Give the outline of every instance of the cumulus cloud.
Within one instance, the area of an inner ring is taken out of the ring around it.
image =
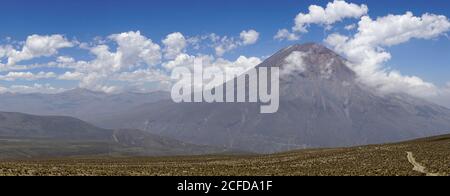
[[[196,55],[180,54],[178,57],[171,61],[164,63],[163,67],[169,71],[177,67],[185,67],[193,70],[195,61],[201,61],[204,67],[218,67],[222,69],[231,68],[243,68],[245,71],[261,63],[261,59],[254,57],[248,57],[242,56],[238,57],[235,61],[231,61],[221,58],[215,58],[209,55]]]
[[[226,75],[221,79],[216,80],[212,80],[205,79],[204,83],[194,83],[194,85],[197,89],[201,89],[201,85],[207,85],[206,88],[210,87],[211,88],[217,85],[223,84],[228,78],[240,75],[244,73],[262,62],[260,58],[254,57],[249,57],[241,56],[236,59],[237,60],[231,61],[221,58],[215,58],[212,56],[206,55],[192,56],[194,55],[181,54],[174,60],[164,65],[165,68],[172,70],[178,67],[188,68],[193,74],[197,70],[193,68],[198,62],[202,62],[203,69],[203,73],[205,77],[213,76],[216,77],[218,72]],[[191,85],[190,83],[185,85]]]
[[[280,73],[280,75],[285,75],[289,74],[293,72],[303,72],[306,70],[306,66],[303,60],[306,55],[305,53],[299,51],[295,51],[285,58],[285,63]]]
[[[241,43],[240,41],[236,41],[234,38],[230,38],[226,36],[222,37],[215,38],[217,37],[212,37],[212,41],[214,42],[215,48],[214,47],[217,56],[223,56],[225,53],[237,48],[240,44]]]
[[[187,47],[187,41],[183,34],[179,32],[178,32],[167,35],[167,36],[162,42],[164,45],[165,46],[164,51],[165,55],[164,53],[165,58],[169,59],[173,59],[175,58],[180,54],[184,52],[185,52],[185,48]]]
[[[119,81],[134,82],[161,82],[168,81],[171,79],[170,78],[166,73],[161,70],[157,69],[140,69],[132,72],[124,72],[119,74],[118,79]]]
[[[116,64],[120,67],[139,65],[141,63],[145,63],[148,65],[155,65],[159,63],[161,59],[161,49],[159,45],[152,42],[152,40],[145,37],[146,36],[141,35],[140,31],[135,32],[131,31],[124,33],[111,35],[109,38],[117,42],[118,46],[117,50],[115,54],[113,54],[113,58],[115,58]],[[109,55],[106,52],[105,55]]]
[[[8,74],[4,75],[0,75],[0,80],[8,81],[23,80],[27,80],[29,81],[43,79],[55,78],[56,76],[57,75],[53,72],[40,72],[35,74],[30,72],[9,72]]]
[[[300,13],[296,16],[295,21],[295,25],[293,28],[294,31],[299,32],[308,32],[307,27],[311,24],[316,24],[323,25],[327,27],[335,23],[347,18],[359,18],[364,15],[368,14],[368,7],[365,5],[359,5],[339,0],[334,0],[333,2],[329,2],[325,8],[320,6],[314,5],[309,6],[309,13]]]
[[[12,49],[7,52],[8,60],[8,65],[12,66],[19,62],[36,58],[41,57],[48,57],[57,54],[59,49],[72,47],[75,45],[61,35],[57,34],[55,35],[46,36],[36,35],[32,35],[28,37],[23,47],[20,51]]]
[[[58,75],[58,79],[63,80],[78,80],[82,79],[83,75],[82,73],[78,72],[65,72],[65,73],[59,76]]]
[[[299,35],[298,35],[295,33],[291,32],[287,29],[280,29],[274,37],[274,39],[282,41],[282,40],[295,41],[299,40],[300,39]]]
[[[439,89],[438,94],[439,95],[430,98],[430,100],[440,104],[447,107],[448,108],[450,108],[450,82],[446,82],[448,83],[443,87]]]
[[[258,65],[262,62],[260,58],[254,57],[239,56],[236,60],[232,61],[227,60],[222,58],[216,59],[211,66],[217,67],[222,69],[223,70],[233,72],[230,74],[239,75],[248,70]]]
[[[112,93],[120,91],[119,87],[112,85],[108,85],[108,80],[109,75],[105,73],[93,72],[90,73],[84,74],[84,75],[81,79],[79,86],[80,88],[84,88],[89,89],[94,91],[98,91],[108,93]]]
[[[170,79],[168,75],[171,69],[178,66],[192,66],[194,59],[199,58],[214,58],[210,56],[193,56],[185,53],[186,48],[188,43],[186,38],[180,33],[173,33],[168,35],[162,42],[164,46],[162,50],[159,46],[138,32],[127,32],[108,36],[109,39],[117,44],[117,49],[114,51],[107,42],[103,42],[96,44],[87,44],[90,46],[86,48],[96,57],[92,60],[88,61],[76,61],[69,57],[61,56],[56,59],[55,66],[68,68],[73,70],[60,75],[57,79],[66,80],[79,80],[79,87],[97,91],[112,92],[116,92],[125,88],[135,88],[144,89],[145,83],[152,82],[158,82],[166,84]],[[117,82],[125,82],[129,84],[117,84]],[[221,41],[211,37],[211,40]],[[163,54],[166,59],[161,59]]]
[[[240,47],[248,46],[249,45],[256,44],[260,37],[260,33],[253,29],[244,30],[237,36],[223,36],[213,33],[185,38],[187,45],[192,46],[192,48],[197,50],[199,49],[212,48],[215,52],[216,56],[220,57],[229,52]],[[177,54],[186,53],[187,52],[183,50]],[[174,58],[168,59],[173,60]],[[171,56],[174,57],[176,56]]]
[[[7,56],[8,51],[10,51],[5,47],[7,46],[0,46],[0,61],[1,63],[1,59]]]
[[[141,89],[149,89],[144,86],[150,83],[161,83],[161,86],[166,86],[172,82],[169,76],[171,70],[176,67],[185,66],[192,69],[195,61],[200,59],[206,66],[235,67],[248,68],[261,62],[259,58],[241,56],[233,62],[220,58],[216,58],[212,55],[192,55],[187,53],[188,45],[206,47],[211,47],[216,51],[216,55],[221,56],[234,48],[255,44],[259,39],[259,32],[252,29],[242,31],[238,36],[233,37],[211,34],[187,38],[180,32],[170,33],[161,41],[163,48],[137,31],[132,31],[115,34],[104,37],[96,37],[90,42],[69,41],[63,36],[58,34],[49,36],[31,35],[23,42],[18,42],[14,45],[22,45],[21,49],[17,50],[11,45],[0,45],[0,71],[4,73],[0,79],[11,84],[7,87],[2,87],[2,92],[19,92],[26,93],[42,91],[43,92],[55,92],[59,90],[48,85],[39,84],[31,85],[19,85],[19,81],[36,81],[47,79],[78,81],[78,87],[110,93],[130,88]],[[94,58],[81,60],[65,54],[59,55],[60,49],[76,46],[89,52]],[[16,64],[23,61],[32,60],[39,57],[54,57],[47,62]],[[52,72],[35,72],[30,70],[39,70],[43,68],[57,69],[63,73],[59,74]]]
[[[65,64],[74,63],[75,61],[75,59],[71,57],[67,56],[59,56],[56,61],[57,63],[61,63]]]
[[[157,65],[161,62],[162,56],[161,47],[150,39],[144,36],[138,31],[132,31],[108,36],[108,39],[116,43],[117,47],[114,51],[107,43],[102,42],[97,45],[86,47],[95,57],[93,60],[87,61],[75,61],[69,57],[58,57],[57,62],[58,67],[64,67],[74,69],[74,71],[68,72],[58,77],[60,80],[80,80],[79,87],[97,91],[101,91],[109,93],[119,91],[119,87],[109,84],[109,81],[117,80],[116,76],[120,73],[129,71],[141,67],[153,67]]]
[[[186,67],[193,68],[194,63],[195,59],[202,59],[202,60],[207,57],[201,56],[195,56],[183,53],[183,54],[178,55],[174,60],[166,62],[162,64],[163,67],[168,70],[172,70],[177,67]]]
[[[240,33],[239,37],[220,36],[214,33],[205,36],[201,36],[190,40],[195,42],[194,43],[198,45],[202,40],[207,40],[211,42],[212,43],[208,45],[210,45],[214,48],[216,55],[217,56],[221,57],[222,56],[226,53],[235,49],[239,47],[246,46],[254,44],[259,40],[260,34],[260,33],[252,29],[248,30],[245,30]]]
[[[254,44],[258,41],[260,33],[252,29],[247,31],[243,31],[240,33],[240,37],[242,41],[243,46],[244,45],[249,45]]]
[[[403,92],[418,96],[425,97],[436,96],[440,90],[436,86],[431,83],[427,82],[416,76],[406,76],[397,71],[389,70],[385,68],[385,63],[391,59],[391,54],[384,48],[407,42],[412,39],[431,39],[439,37],[450,30],[450,22],[444,15],[424,14],[420,17],[414,16],[410,11],[402,15],[388,15],[374,20],[367,16],[362,17],[358,25],[358,30],[356,34],[350,37],[339,34],[332,34],[326,38],[325,42],[351,61],[350,66],[358,75],[361,81],[370,86],[378,89],[382,92]]]
[[[25,94],[36,93],[43,93],[50,94],[59,93],[67,90],[68,89],[60,88],[56,88],[49,84],[40,84],[36,83],[32,85],[12,85],[9,87],[0,87],[0,92],[6,93],[4,92],[17,93]]]
[[[348,30],[352,30],[356,28],[356,24],[349,24],[351,25],[346,25],[344,28],[344,29],[350,31]]]
[[[194,55],[181,54],[177,58],[172,61],[165,63],[164,67],[169,70],[172,70],[178,67],[188,68],[191,72],[195,72],[194,66],[196,62],[202,62],[203,70],[203,74],[210,76],[216,74],[216,71],[219,70],[228,76],[235,76],[243,74],[251,68],[254,67],[262,62],[260,58],[254,57],[249,57],[241,56],[236,59],[237,60],[231,61],[221,58],[214,58],[213,56],[205,55],[194,56]],[[209,84],[213,81],[202,81],[206,84],[214,86],[221,84],[226,81],[222,81],[216,80],[214,84]],[[194,84],[194,86],[200,85],[202,84]],[[222,79],[227,79],[226,77]]]

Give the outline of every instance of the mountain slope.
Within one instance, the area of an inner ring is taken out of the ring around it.
[[[293,45],[282,50],[262,63],[259,67],[269,67],[276,66],[281,68],[280,95],[280,107],[278,112],[274,114],[259,114],[259,104],[245,103],[188,103],[176,104],[169,101],[164,101],[152,104],[146,104],[104,120],[97,122],[100,126],[108,127],[137,128],[157,134],[171,137],[188,142],[199,144],[221,146],[256,152],[269,153],[302,148],[347,146],[390,142],[441,134],[448,133],[450,129],[450,110],[406,95],[380,95],[358,83],[355,73],[346,66],[345,60],[326,47],[317,44]]]
[[[176,140],[167,138],[136,130],[115,130],[101,129],[77,119],[69,117],[49,116],[37,116],[18,113],[8,113],[2,112],[0,115],[0,159],[35,158],[55,157],[78,156],[156,156],[183,155],[192,155],[218,153],[224,152],[223,149],[190,144]]]
[[[102,129],[89,124],[77,119],[69,117],[53,116],[37,116],[18,113],[12,113],[0,112],[0,137],[22,138],[26,137],[31,138],[58,139],[83,140],[109,140],[112,133],[110,130]]]

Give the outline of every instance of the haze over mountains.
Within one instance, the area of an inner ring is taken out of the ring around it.
[[[99,92],[95,92],[84,89],[74,89],[58,94],[41,94],[37,93],[31,94],[14,94],[10,93],[0,94],[0,111],[11,112],[20,112],[29,114],[44,115],[53,115],[72,116],[87,121],[92,121],[97,118],[103,116],[121,112],[140,105],[170,98],[169,92],[155,92],[146,94],[142,93],[132,93],[110,94]]]
[[[381,95],[360,84],[355,73],[347,67],[344,59],[324,46],[316,44],[293,45],[278,52],[257,67],[281,67],[280,84],[280,107],[278,112],[273,114],[260,114],[259,103],[186,103],[176,104],[169,99],[168,93],[161,92],[150,94],[127,93],[115,95],[102,94],[79,89],[55,95],[35,94],[24,95],[18,94],[0,94],[0,111],[8,111],[44,115],[60,115],[76,117],[107,129],[97,128],[70,118],[54,117],[19,116],[21,120],[16,120],[18,114],[9,113],[0,119],[0,136],[40,137],[47,134],[60,137],[70,134],[71,138],[83,138],[85,133],[95,133],[89,136],[104,138],[109,142],[116,142],[115,136],[121,135],[125,138],[141,138],[138,143],[133,139],[120,140],[122,144],[137,144],[146,145],[147,141],[143,138],[153,138],[161,136],[175,139],[184,142],[175,142],[174,149],[181,149],[179,143],[185,142],[200,145],[207,145],[263,153],[269,153],[297,149],[317,147],[332,147],[382,143],[397,141],[442,134],[450,132],[450,110],[440,106],[403,94]],[[138,129],[147,132],[133,131],[123,131],[115,135],[113,129]],[[77,124],[70,129],[63,126]],[[155,146],[145,146],[149,150]]]

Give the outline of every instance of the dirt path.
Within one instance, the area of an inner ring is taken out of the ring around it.
[[[116,131],[114,131],[112,136],[114,141],[114,142],[119,143],[119,141],[116,135]]]
[[[414,157],[412,152],[407,152],[407,157],[409,162],[414,166],[413,170],[421,173],[426,174],[426,176],[439,176],[442,174],[434,173],[428,173],[426,170],[426,168],[416,161]]]

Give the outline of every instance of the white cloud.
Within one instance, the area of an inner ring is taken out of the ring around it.
[[[63,80],[78,80],[82,79],[83,75],[82,73],[78,72],[65,72],[64,74],[59,76],[58,79]]]
[[[219,40],[214,44],[216,45],[215,48],[214,47],[217,56],[223,56],[225,53],[237,48],[240,44],[240,41],[236,41],[234,38],[230,38],[226,36],[219,38]],[[213,38],[213,40],[216,40],[218,38]]]
[[[311,24],[316,24],[323,25],[327,27],[335,23],[347,18],[359,18],[364,15],[368,14],[368,7],[365,5],[359,5],[339,0],[334,0],[333,2],[329,2],[325,8],[320,6],[314,5],[309,6],[309,13],[305,14],[306,13],[300,13],[296,16],[295,21],[295,25],[293,28],[294,31],[299,32],[308,32],[307,27]]]
[[[431,99],[430,100],[447,107],[448,108],[450,108],[450,82],[448,82],[445,87],[440,88],[440,89],[437,96],[431,97]]]
[[[222,56],[226,53],[235,49],[239,47],[255,44],[259,39],[260,33],[256,31],[251,29],[252,30],[245,30],[241,32],[239,38],[236,37],[220,36],[213,33],[206,36],[202,36],[198,39],[195,40],[198,45],[198,40],[208,40],[212,42],[211,46],[212,45],[215,51],[217,56],[221,57]]]
[[[0,46],[0,61],[1,63],[1,59],[4,57],[6,57],[9,50],[5,47],[7,46]]]
[[[199,60],[203,62],[203,68],[215,66],[223,69],[228,68],[243,68],[245,71],[261,63],[261,59],[254,57],[248,57],[242,56],[238,57],[235,61],[231,61],[221,58],[215,58],[211,56],[207,55],[199,55],[197,56],[185,54],[180,54],[178,57],[171,61],[164,63],[163,67],[169,71],[177,67],[186,67],[193,70],[195,60]]]
[[[97,57],[93,60],[89,62],[78,64],[79,67],[76,68],[80,70],[80,71],[87,72],[102,72],[100,71],[111,72],[119,71],[121,70],[123,66],[132,66],[129,64],[122,64],[122,54],[121,52],[113,53],[115,52],[110,52],[109,46],[105,45],[99,45],[92,48],[91,48],[90,52],[96,56]]]
[[[141,35],[140,31],[134,32],[132,31],[124,33],[111,35],[109,38],[117,42],[118,46],[116,53],[111,54],[105,51],[104,48],[96,53],[99,55],[112,55],[112,58],[114,58],[114,64],[115,68],[130,67],[138,65],[142,63],[146,63],[148,65],[155,65],[159,63],[161,59],[160,45],[153,43],[151,39],[146,38],[145,36]]]
[[[29,81],[43,79],[55,78],[56,76],[56,74],[52,72],[40,72],[35,74],[30,72],[9,72],[8,74],[4,75],[0,75],[0,80],[8,81],[23,80],[27,80]]]
[[[131,72],[124,72],[119,74],[118,79],[118,80],[122,81],[133,82],[160,82],[169,81],[170,77],[164,72],[160,70],[150,69],[141,69]]]
[[[110,79],[108,74],[95,72],[90,73],[86,74],[81,79],[79,86],[80,88],[84,88],[89,89],[95,91],[99,91],[107,93],[113,93],[119,91],[119,89],[117,86],[109,85],[107,84],[107,80]]]
[[[163,49],[157,44],[137,31],[133,31],[110,35],[106,37],[97,37],[90,42],[69,41],[60,35],[44,36],[33,35],[28,37],[27,41],[22,43],[23,47],[20,51],[15,50],[13,46],[7,45],[0,46],[0,71],[6,73],[0,76],[0,80],[10,81],[25,80],[30,81],[53,78],[59,80],[79,81],[78,87],[97,91],[101,91],[109,93],[131,88],[142,89],[150,89],[144,85],[159,83],[161,88],[166,87],[172,82],[168,74],[174,67],[185,66],[192,68],[195,60],[200,58],[206,66],[241,67],[255,66],[261,62],[259,58],[241,56],[235,61],[230,61],[220,58],[216,58],[212,55],[189,55],[186,50],[189,44],[195,48],[206,47],[215,49],[218,57],[235,48],[257,43],[260,34],[256,31],[251,29],[240,32],[239,36],[231,37],[212,34],[187,38],[180,32],[170,34],[162,41]],[[10,85],[7,89],[5,86],[2,91],[27,93],[46,88],[43,92],[51,92],[59,90],[48,85],[37,84],[31,86],[21,85]],[[83,60],[65,55],[58,55],[59,49],[74,46],[88,51],[95,57],[90,60]],[[54,57],[55,59],[40,63],[19,65],[15,63],[39,57]],[[63,72],[60,76],[52,72],[43,72],[35,73],[30,70],[38,70],[45,67],[56,69]],[[11,65],[3,64],[3,60],[9,60]]]
[[[220,58],[215,60],[211,65],[212,66],[218,67],[226,71],[227,68],[239,68],[235,70],[241,70],[245,72],[246,71],[258,65],[262,62],[261,59],[260,59],[256,57],[252,57],[240,56],[235,61],[231,61]],[[239,75],[243,73],[233,73]]]
[[[194,61],[197,57],[186,54],[182,53],[184,54],[179,54],[174,60],[166,62],[162,64],[163,67],[168,70],[172,70],[177,67],[193,67]]]
[[[73,62],[72,59],[61,57],[57,59],[58,66],[74,69],[74,72],[67,72],[59,77],[59,79],[66,80],[80,80],[79,87],[97,91],[102,91],[108,93],[116,92],[120,90],[118,86],[108,84],[112,81],[117,80],[117,75],[120,73],[125,72],[144,67],[149,68],[154,67],[160,63],[162,58],[161,49],[159,45],[152,42],[152,40],[144,36],[138,31],[135,32],[131,31],[118,34],[114,34],[107,37],[118,44],[115,51],[112,51],[109,46],[105,43],[88,47],[89,51],[95,56],[95,59],[88,61],[79,61]]]
[[[59,56],[56,61],[56,62],[66,64],[74,63],[75,61],[75,59],[71,57],[67,56]]]
[[[410,11],[403,15],[390,15],[373,20],[369,16],[362,17],[360,23],[359,21],[358,33],[355,37],[354,43],[362,45],[372,45],[391,46],[406,42],[413,38],[426,39],[430,39],[442,35],[450,29],[450,23],[446,16],[430,14],[424,14],[420,17],[414,16]]]
[[[190,45],[195,46],[193,47],[198,49],[200,48],[199,44],[201,41],[201,37],[199,36],[192,36],[194,37],[190,37],[186,38],[186,42]]]
[[[10,52],[10,51],[14,50],[13,49],[11,45],[0,45],[0,71],[4,71],[8,70],[11,66],[7,66],[6,64],[2,63],[4,58],[6,58]]]
[[[100,82],[100,80],[102,80],[106,78],[106,75],[104,74],[100,74],[96,72],[91,72],[93,73],[86,74],[85,77],[81,78],[81,82],[80,82],[79,86],[83,88],[94,89],[97,87]]]
[[[187,47],[187,41],[183,34],[179,32],[178,32],[167,35],[167,36],[162,42],[165,46],[164,50],[165,56],[165,58],[169,59],[173,59],[177,57],[180,54],[184,52],[185,52],[185,48]]]
[[[372,20],[369,16],[364,16],[358,24],[358,31],[354,36],[350,37],[337,34],[333,34],[327,37],[325,41],[328,45],[332,46],[336,51],[342,54],[352,62],[350,66],[358,75],[360,80],[369,86],[377,88],[382,92],[390,93],[391,92],[403,92],[418,96],[425,97],[436,96],[440,90],[436,86],[415,76],[405,76],[397,71],[392,71],[385,68],[385,63],[391,59],[391,54],[384,48],[403,43],[413,39],[432,39],[440,36],[450,30],[450,22],[445,16],[430,14],[425,14],[420,17],[413,16],[410,11],[403,15],[389,15]]]
[[[304,72],[306,69],[305,65],[304,60],[303,60],[306,55],[305,53],[298,51],[294,51],[285,59],[285,63],[280,73],[280,75],[285,75],[289,74],[293,72]]]
[[[260,33],[252,29],[247,31],[243,31],[240,33],[240,37],[242,41],[243,46],[244,45],[249,45],[254,44],[258,41],[260,34]]]
[[[280,29],[274,37],[274,39],[282,41],[282,40],[295,41],[299,40],[300,39],[299,35],[295,34],[296,33],[291,32],[287,29]]]
[[[352,30],[356,28],[356,24],[349,24],[351,25],[346,25],[344,28],[344,29],[350,31],[348,30]]]
[[[19,51],[13,49],[8,52],[8,65],[10,66],[14,65],[19,62],[36,58],[41,57],[48,57],[57,54],[59,49],[72,47],[75,45],[61,35],[57,34],[56,35],[46,36],[36,35],[32,35],[28,37],[22,49]]]
[[[212,56],[204,55],[194,56],[185,54],[181,54],[174,60],[166,63],[164,66],[166,69],[171,70],[177,67],[183,67],[188,68],[191,72],[195,72],[194,67],[195,63],[199,61],[203,62],[203,74],[210,75],[216,73],[215,71],[219,70],[223,72],[228,76],[235,76],[240,75],[247,71],[251,68],[254,67],[262,62],[260,58],[254,57],[248,57],[242,56],[238,57],[235,61],[231,61],[221,58],[216,59]],[[213,86],[223,84],[219,81],[215,81],[219,83],[214,83]],[[208,83],[212,81],[203,81],[205,84],[212,85]],[[201,85],[196,83],[194,86]]]
[[[115,93],[120,92],[121,89],[119,87],[110,85],[111,86],[105,85],[96,85],[95,87],[91,88],[90,89],[94,91],[98,91],[111,94],[111,93]]]
[[[67,89],[53,87],[49,84],[40,84],[36,83],[34,84],[29,86],[27,85],[13,85],[7,88],[4,88],[3,91],[4,92],[19,93],[23,94],[36,93],[43,93],[50,94],[59,93],[64,91]]]
[[[214,49],[216,56],[220,57],[229,52],[240,47],[251,45],[257,43],[260,37],[260,33],[255,30],[252,29],[248,30],[244,30],[237,36],[221,36],[214,33],[209,34],[190,37],[185,39],[188,45],[192,46],[192,48],[197,50],[203,48],[210,48]],[[176,57],[172,56],[172,58],[168,60],[172,60]],[[187,52],[183,50],[180,54]]]

